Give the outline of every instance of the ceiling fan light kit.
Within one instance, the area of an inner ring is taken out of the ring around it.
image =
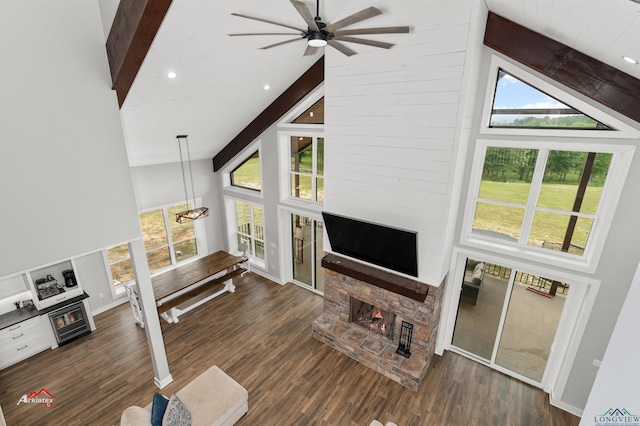
[[[323,47],[327,45],[327,39],[322,37],[323,36],[319,33],[312,33],[307,36],[308,42],[308,46],[317,47]]]
[[[289,0],[307,25],[307,29],[298,28],[290,25],[269,20],[237,13],[231,13],[235,16],[276,25],[298,31],[300,33],[242,33],[228,34],[232,36],[254,36],[277,35],[297,35],[296,38],[287,40],[262,47],[261,49],[267,49],[303,39],[307,39],[307,47],[304,52],[304,56],[316,54],[318,48],[329,45],[347,56],[355,55],[357,53],[342,43],[346,42],[367,45],[387,49],[391,48],[393,44],[355,37],[351,35],[376,34],[409,33],[411,29],[407,26],[399,26],[341,30],[346,27],[382,14],[380,10],[374,7],[369,7],[330,24],[325,23],[319,15],[319,0],[317,0],[315,18],[305,2],[298,0]]]

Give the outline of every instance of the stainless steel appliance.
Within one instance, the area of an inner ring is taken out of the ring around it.
[[[78,302],[66,306],[49,313],[49,317],[51,322],[58,345],[62,345],[91,332],[90,324],[89,324],[83,302]]]
[[[73,270],[66,270],[62,272],[62,273],[65,283],[65,287],[73,287],[77,285],[77,280],[76,282],[75,274]]]

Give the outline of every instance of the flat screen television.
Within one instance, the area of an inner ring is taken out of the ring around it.
[[[418,276],[417,245],[417,232],[390,227],[329,213],[324,211],[322,214],[332,251],[347,256],[382,267],[416,277]]]

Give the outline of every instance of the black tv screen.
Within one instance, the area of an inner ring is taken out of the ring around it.
[[[417,248],[417,233],[411,231],[390,227],[324,212],[322,212],[324,223],[333,252],[345,255],[363,261],[399,272],[416,277],[418,276]]]

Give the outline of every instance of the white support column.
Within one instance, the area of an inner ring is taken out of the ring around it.
[[[157,386],[161,388],[172,382],[173,379],[170,373],[158,314],[143,241],[141,237],[128,243],[130,253],[136,282],[138,287],[143,318],[155,376],[154,381]]]

